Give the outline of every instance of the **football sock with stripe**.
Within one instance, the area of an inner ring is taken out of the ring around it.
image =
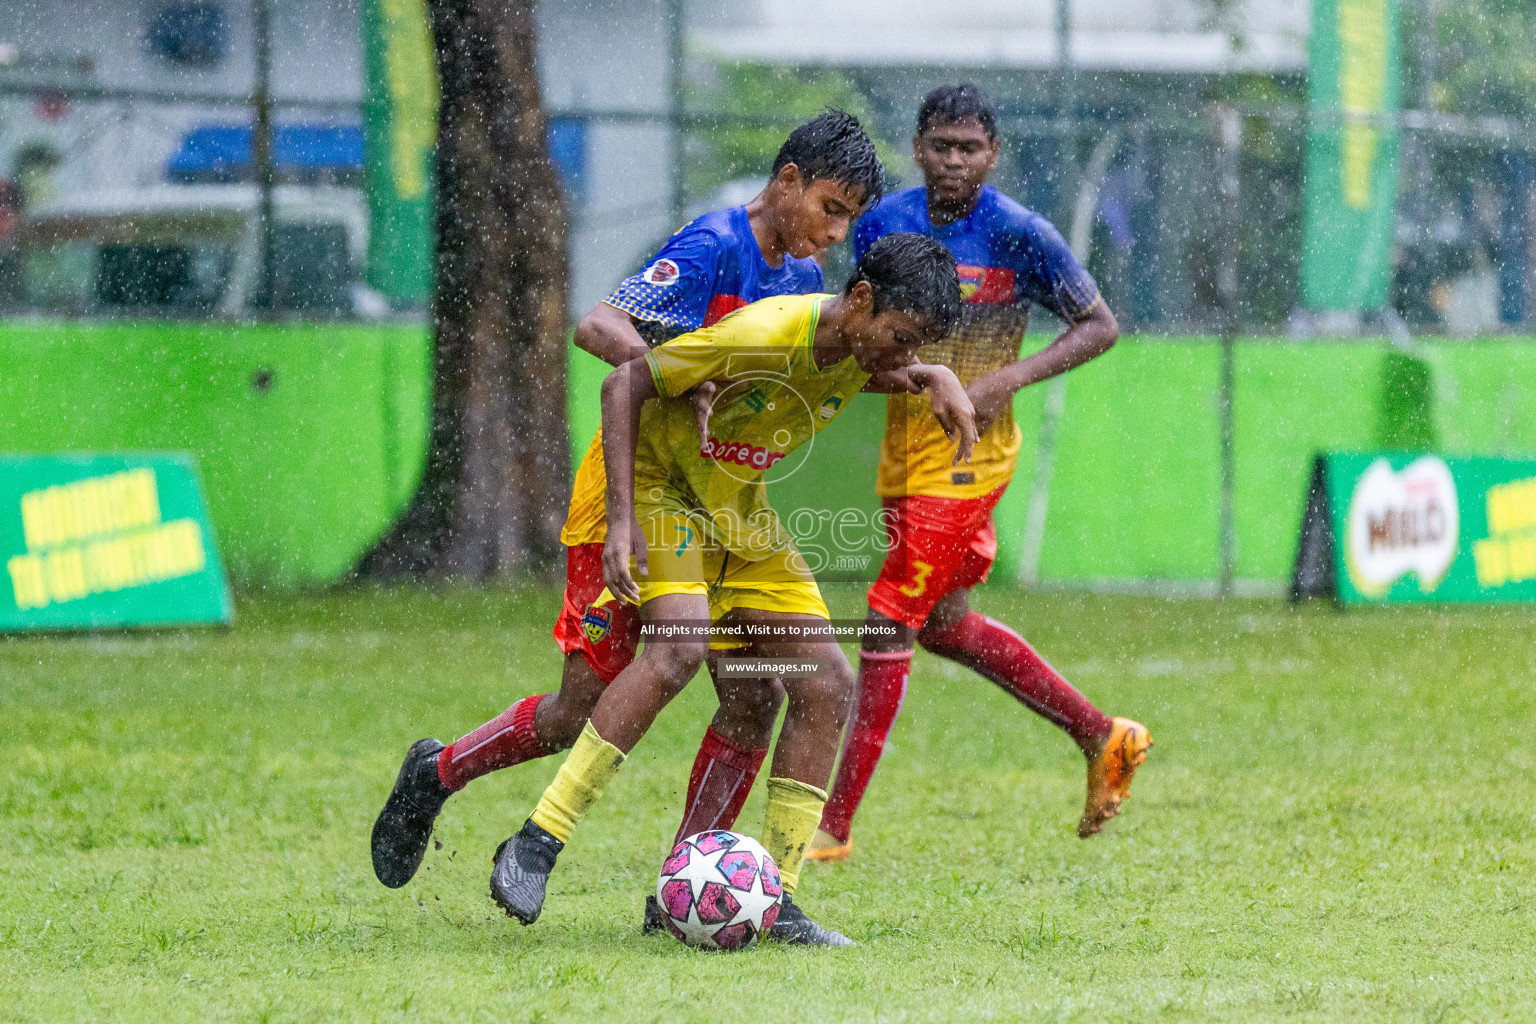
[[[825,791],[793,779],[770,777],[767,782],[768,802],[762,844],[778,865],[785,893],[792,895],[795,891],[807,848],[820,820],[827,798]]]
[[[925,650],[973,669],[1042,716],[1063,728],[1086,753],[1096,749],[1113,728],[1112,718],[1103,714],[1008,626],[972,611],[952,627],[942,631],[924,632],[920,638]]]
[[[530,817],[533,823],[564,843],[568,843],[576,825],[601,794],[625,760],[626,755],[615,746],[602,739],[589,720]]]
[[[848,732],[830,799],[822,816],[820,827],[840,842],[848,842],[852,820],[877,766],[907,690],[912,651],[860,652],[858,707]]]
[[[754,750],[737,745],[722,735],[711,725],[706,731],[691,772],[685,804],[685,814],[674,840],[674,844],[689,836],[711,829],[730,829],[738,817],[767,753],[767,748]]]
[[[549,694],[530,696],[519,700],[500,715],[455,741],[440,753],[438,759],[439,780],[451,791],[462,789],[469,781],[494,771],[554,753],[538,737],[534,722],[537,707]]]

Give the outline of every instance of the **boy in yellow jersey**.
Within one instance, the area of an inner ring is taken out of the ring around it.
[[[671,336],[711,325],[733,310],[768,296],[822,292],[822,268],[810,257],[843,240],[854,218],[879,196],[883,172],[874,147],[855,117],[829,110],[794,130],[780,149],[765,190],[746,205],[705,214],[678,231],[646,265],[582,318],[574,335],[579,347],[615,366],[637,357]],[[437,815],[450,795],[482,775],[564,750],[575,740],[604,687],[635,657],[639,621],[631,606],[593,604],[603,587],[600,558],[607,530],[603,501],[604,473],[599,434],[578,469],[562,541],[568,546],[567,585],[554,636],[565,657],[559,692],[527,696],[447,746],[432,738],[412,745],[372,833],[372,859],[378,880],[391,887],[405,886],[420,865]],[[766,753],[781,689],[737,686],[705,733],[690,780],[680,837],[736,818]]]
[[[1089,277],[1050,223],[985,184],[998,156],[995,109],[978,87],[965,84],[938,88],[926,97],[919,112],[913,157],[925,176],[925,185],[888,196],[860,220],[855,235],[856,254],[890,232],[918,232],[946,243],[957,259],[966,304],[958,325],[929,357],[952,368],[966,384],[984,431],[970,466],[950,467],[944,457],[944,437],[924,408],[892,396],[877,483],[887,511],[890,547],[879,577],[868,592],[868,625],[860,661],[858,705],[810,859],[837,860],[849,855],[852,818],[875,770],[904,696],[914,643],[974,670],[1071,735],[1088,760],[1087,796],[1077,833],[1086,839],[1117,813],[1152,740],[1140,723],[1103,714],[1007,626],[969,609],[968,589],[985,578],[997,550],[991,514],[1014,472],[1021,435],[1011,416],[1012,397],[1020,389],[1071,369],[1107,351],[1118,337],[1118,325]],[[1019,354],[1031,301],[1046,306],[1069,326],[1053,344],[1021,360]]]
[[[817,665],[812,676],[785,680],[788,710],[774,755],[763,842],[779,866],[786,896],[768,937],[796,944],[846,945],[848,940],[813,923],[793,902],[804,852],[819,819],[854,678],[830,630],[828,615],[815,581],[767,499],[766,471],[822,431],[858,390],[927,390],[935,417],[959,443],[952,458],[968,457],[975,434],[969,403],[951,370],[913,363],[916,347],[944,335],[960,312],[959,285],[945,247],[921,235],[890,235],[868,249],[842,294],[767,299],[737,312],[713,326],[670,341],[613,371],[602,390],[609,532],[603,555],[604,580],[613,596],[637,606],[651,635],[637,658],[607,687],[561,769],[523,828],[499,850],[490,888],[497,903],[525,925],[538,919],[555,857],[659,712],[697,672],[711,643],[711,623],[773,634],[754,643],[762,654]],[[721,381],[706,439],[701,444],[686,390],[708,380]]]

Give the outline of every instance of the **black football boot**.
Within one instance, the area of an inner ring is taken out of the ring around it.
[[[657,897],[653,894],[646,896],[642,929],[642,935],[649,935],[663,933],[667,931]]]
[[[854,942],[840,933],[824,928],[809,918],[793,901],[790,895],[786,893],[781,897],[779,916],[763,938],[791,945],[810,945],[834,947],[854,946]]]
[[[417,741],[408,751],[394,787],[373,827],[371,839],[372,862],[377,878],[387,887],[398,888],[407,884],[418,870],[427,846],[435,820],[452,791],[443,786],[438,775],[438,756],[445,746],[439,741],[431,738]]]
[[[547,880],[564,845],[561,841],[535,824],[529,819],[517,834],[502,843],[495,852],[495,865],[490,881],[491,894],[494,900],[506,913],[526,926],[535,922],[540,914],[545,897]]]

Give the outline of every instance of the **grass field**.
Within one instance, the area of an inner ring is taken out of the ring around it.
[[[945,1021],[1528,1021],[1536,1018],[1536,613],[1524,610],[1336,614],[1325,608],[988,592],[977,603],[1018,627],[1104,707],[1144,720],[1158,741],[1125,813],[1100,839],[1076,840],[1083,763],[1063,735],[962,670],[920,655],[906,708],[856,828],[856,860],[807,870],[800,901],[861,944],[839,953],[766,947],[740,955],[702,954],[638,932],[640,908],[676,819],[690,759],[714,698],[700,681],[668,710],[562,856],[541,922],[524,930],[496,912],[485,892],[492,848],[519,825],[557,766],[552,759],[477,782],[449,803],[423,873],[406,890],[387,892],[372,879],[365,837],[409,741],[466,731],[520,695],[549,688],[557,661],[547,637],[555,596],[396,591],[243,602],[233,631],[0,641],[0,1019],[30,1021]],[[742,819],[749,832],[761,824],[760,791]],[[857,612],[857,592],[833,594],[839,613]]]

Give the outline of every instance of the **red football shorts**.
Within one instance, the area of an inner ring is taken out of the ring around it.
[[[579,652],[603,682],[610,682],[635,659],[639,641],[640,623],[638,609],[620,600],[595,608],[592,603],[604,589],[602,566],[603,542],[574,545],[567,548],[567,583],[563,597],[563,607],[554,629],[554,637],[563,653]]]
[[[914,629],[921,629],[938,601],[955,590],[969,588],[985,580],[996,556],[997,542],[991,513],[1005,490],[1006,485],[978,498],[960,499],[915,495],[883,499],[889,548],[879,576],[868,592],[868,604],[874,611]]]

